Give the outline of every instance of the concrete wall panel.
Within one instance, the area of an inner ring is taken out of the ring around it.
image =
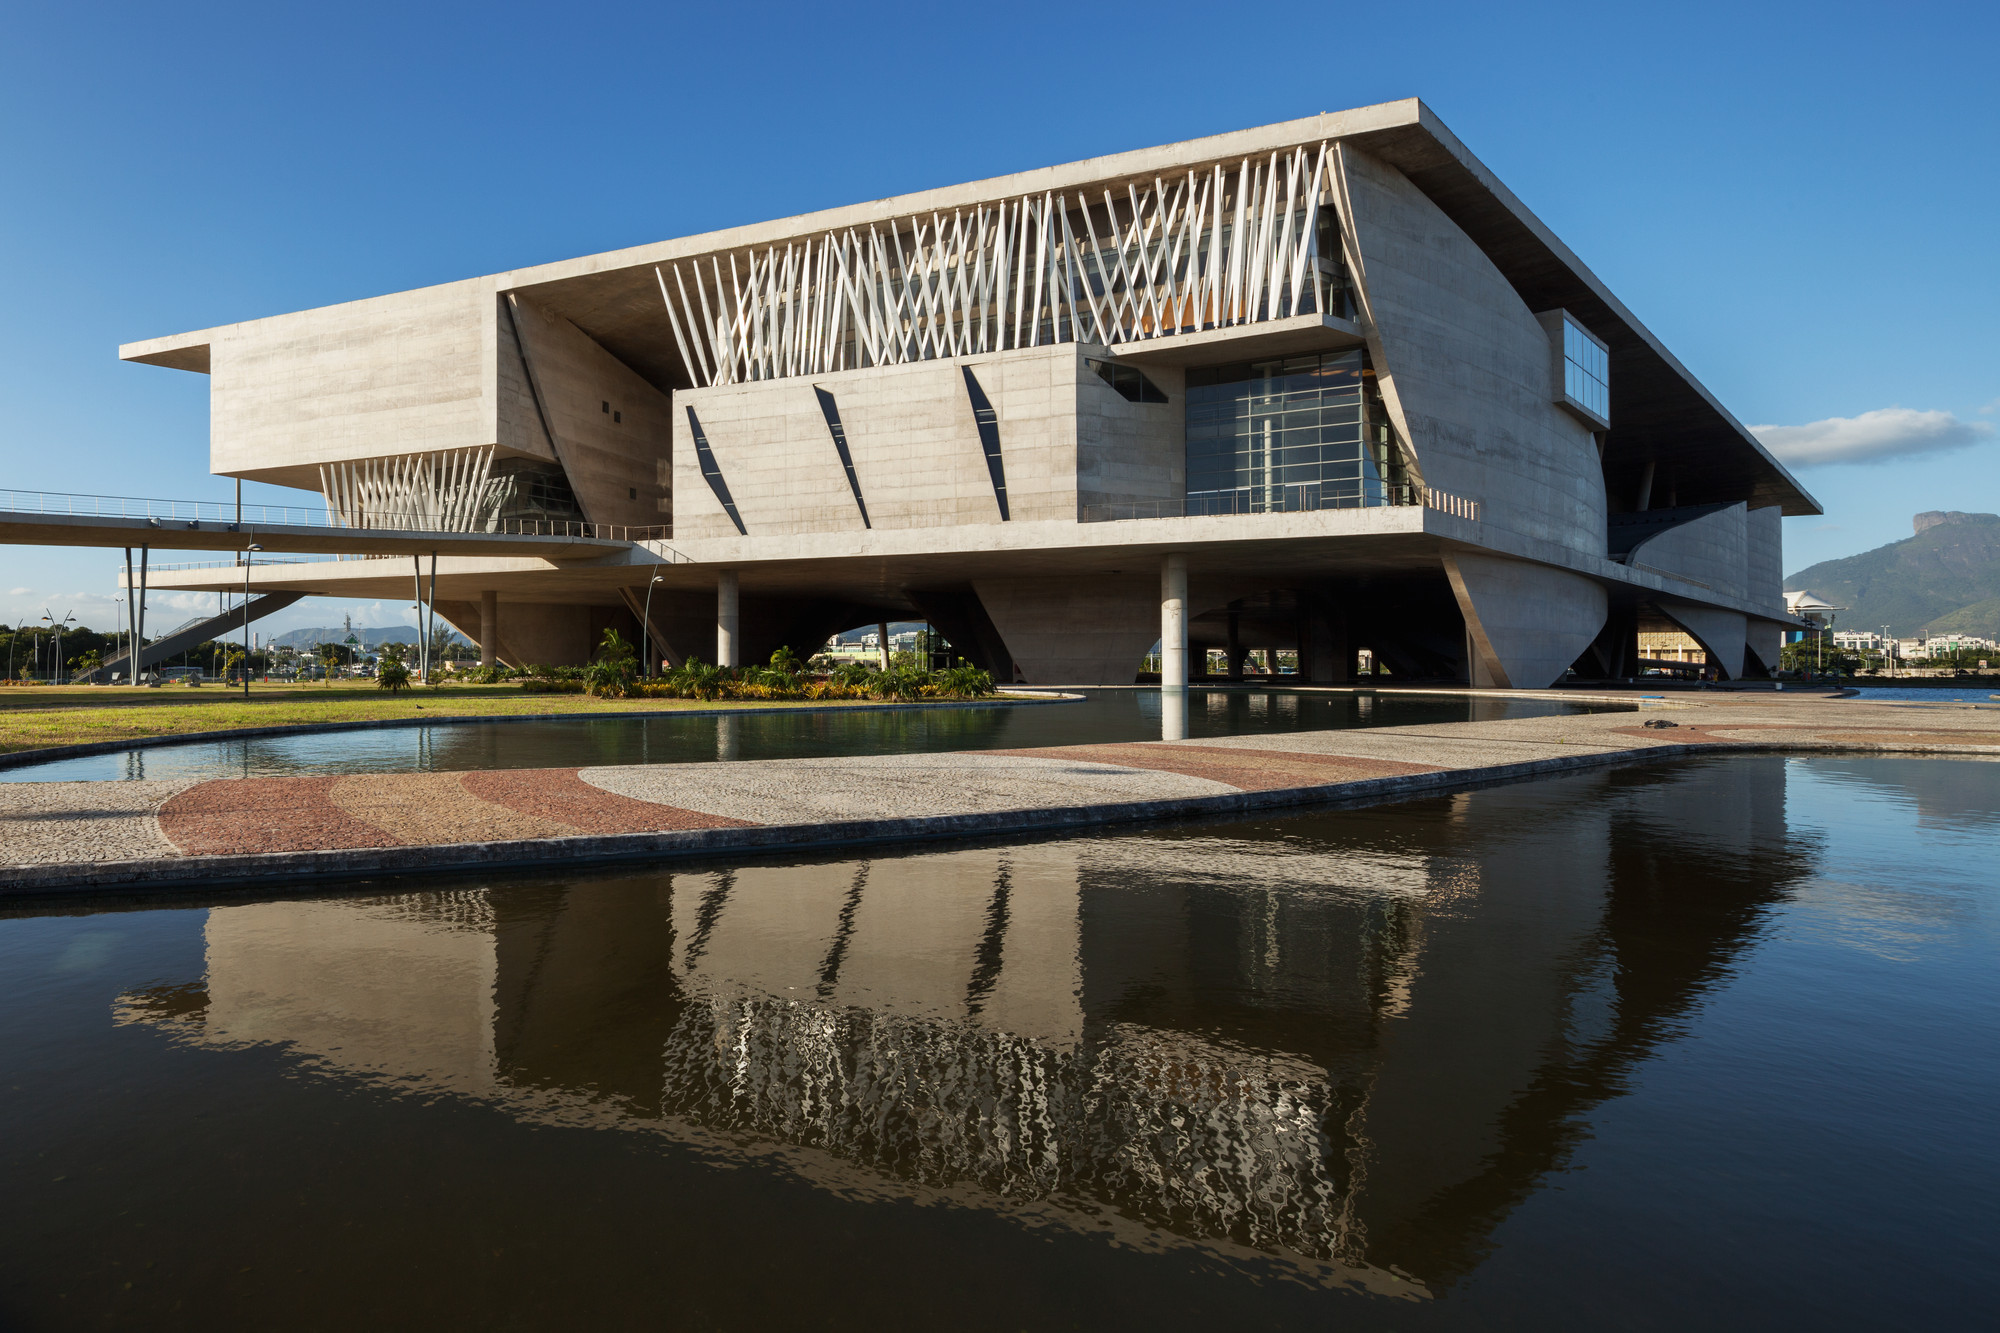
[[[1363,152],[1349,154],[1353,220],[1363,257],[1364,280],[1386,363],[1376,369],[1390,376],[1407,418],[1418,465],[1426,484],[1481,505],[1484,523],[1591,554],[1603,555],[1605,496],[1599,459],[1591,432],[1551,401],[1551,349],[1548,336],[1511,285],[1475,243],[1400,172]]]
[[[1177,367],[1146,367],[1143,373],[1170,399],[1166,404],[1130,402],[1109,385],[1088,362],[1110,360],[1109,355],[1087,347],[1078,359],[1076,450],[1076,502],[1080,507],[1145,505],[1144,513],[1171,513],[1185,495],[1185,370]],[[1152,506],[1163,503],[1168,506],[1155,511]]]
[[[1636,568],[1684,576],[1730,598],[1746,598],[1750,555],[1746,506],[1738,503],[1670,527],[1634,546],[1627,561]],[[1764,552],[1759,557],[1769,564],[1771,554]],[[1776,514],[1776,509],[1759,512]]]
[[[1081,362],[1073,347],[1062,346],[805,378],[681,391],[676,406],[694,409],[739,511],[751,535],[857,530],[863,526],[813,389],[827,390],[835,400],[871,524],[879,529],[982,525],[1001,521],[961,366],[971,368],[996,413],[1011,516],[1016,521],[1076,517],[1076,405]],[[674,459],[679,510],[675,534],[692,539],[735,536],[735,529],[701,477],[683,412],[677,411]]]
[[[236,325],[218,332],[211,345],[211,470],[217,474],[248,477],[318,490],[318,464],[494,443],[491,367],[495,313],[491,280],[474,280],[390,295]]]
[[[1472,641],[1472,685],[1479,688],[1544,688],[1558,681],[1595,638],[1609,614],[1605,587],[1593,580],[1550,567],[1459,551],[1444,556],[1445,567]]]
[[[1782,510],[1775,506],[1747,510],[1745,531],[1747,554],[1745,599],[1775,609],[1784,607],[1783,585]],[[1774,658],[1768,664],[1776,668]]]
[[[568,480],[591,522],[639,526],[664,525],[672,523],[671,400],[571,323],[526,300],[513,301],[513,320],[501,310],[498,324],[496,441],[514,452],[549,457],[548,438],[527,387],[522,350],[512,334],[517,326]]]
[[[1027,683],[1042,685],[1078,684],[1128,685],[1134,682],[1143,658],[1160,635],[1159,579],[1154,569],[1080,582],[1039,579],[1000,579],[975,582],[975,590]]]

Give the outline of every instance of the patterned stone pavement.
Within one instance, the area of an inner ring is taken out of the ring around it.
[[[1252,809],[1313,800],[1391,797],[1637,758],[1664,748],[1675,754],[1742,747],[2000,756],[2000,707],[1878,704],[1801,694],[1681,695],[1644,710],[1470,723],[1023,750],[595,768],[227,779],[198,782],[0,783],[0,890],[339,870],[491,864],[512,854],[541,860],[808,845],[820,834],[833,841],[1020,831],[1113,819]]]

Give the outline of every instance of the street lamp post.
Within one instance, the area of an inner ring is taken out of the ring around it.
[[[250,618],[248,609],[250,600],[250,576],[254,554],[263,551],[261,545],[252,542],[246,549],[244,559],[244,591],[242,608],[244,621],[243,628],[243,692],[246,700],[250,693]],[[238,500],[240,521],[240,485],[239,481]]]
[[[645,676],[650,679],[653,674],[652,666],[653,650],[650,640],[650,600],[654,586],[664,582],[663,576],[656,572],[649,582],[647,596],[642,617],[642,639],[641,650],[644,654]]]
[[[74,612],[69,613],[64,619],[57,621],[46,607],[43,619],[52,625],[53,650],[52,669],[52,681],[59,686],[62,682],[62,668],[63,664],[61,642],[61,629],[63,625],[74,621]]]

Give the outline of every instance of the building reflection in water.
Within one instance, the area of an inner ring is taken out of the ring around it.
[[[1783,760],[1737,760],[1614,771],[1377,809],[848,861],[603,877],[392,897],[215,907],[207,918],[207,980],[124,996],[124,1017],[169,1026],[198,1044],[284,1043],[314,1068],[416,1094],[489,1098],[522,1112],[660,1129],[687,1142],[780,1145],[855,1180],[1194,1244],[1237,1256],[1257,1253],[1406,1295],[1441,1290],[1477,1267],[1494,1227],[1589,1133],[1589,1115],[1678,1024],[1756,933],[1762,913],[1812,868],[1813,848],[1785,829]]]

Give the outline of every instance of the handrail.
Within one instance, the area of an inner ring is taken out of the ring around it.
[[[1330,484],[1286,484],[1274,488],[1244,487],[1222,491],[1196,492],[1185,497],[1082,505],[1079,522],[1121,521],[1148,518],[1187,518],[1297,513],[1336,510],[1411,506],[1421,503],[1417,487],[1371,484],[1364,489],[1336,489]]]
[[[246,563],[255,566],[278,565],[292,565],[338,561],[341,557],[337,555],[301,555],[280,557],[256,556],[247,561],[243,559],[166,564],[152,563],[148,567],[151,574],[183,572],[215,568],[242,568]],[[116,567],[118,578],[122,581],[125,571],[121,565]]]
[[[1446,514],[1477,522],[1481,516],[1481,506],[1478,501],[1465,499],[1428,487],[1424,493],[1424,503],[1427,507]]]
[[[311,527],[334,531],[412,532],[463,535],[544,536],[636,543],[664,540],[672,535],[669,526],[612,525],[573,520],[504,518],[470,529],[460,519],[418,514],[369,515],[352,524],[337,521],[324,511],[302,506],[243,505],[239,508],[232,502],[186,501],[0,489],[0,512],[81,517],[144,519],[156,523],[223,523],[233,530],[275,526]]]

